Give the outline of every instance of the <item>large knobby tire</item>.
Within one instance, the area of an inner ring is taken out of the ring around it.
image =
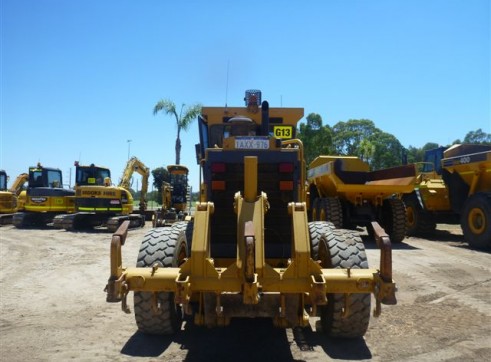
[[[415,193],[412,193],[403,197],[403,201],[405,205],[406,211],[406,235],[410,236],[427,235],[432,234],[436,228],[436,223],[432,215],[424,210],[423,209],[420,204]]]
[[[154,293],[148,292],[134,292],[134,306],[136,323],[140,332],[148,334],[173,334],[180,330],[182,319],[182,312],[180,306],[176,305],[174,301],[174,293],[170,292],[162,292],[156,293],[157,303],[158,310],[154,311],[152,300]],[[185,231],[179,228],[169,227],[163,228],[151,229],[144,237],[140,249],[137,262],[137,267],[150,267],[156,263],[163,267],[176,267],[180,265],[187,256],[187,243]]]
[[[382,212],[382,216],[380,222],[381,225],[389,236],[392,243],[400,243],[405,238],[406,234],[406,213],[405,206],[402,200],[395,198],[388,198],[383,201]]]
[[[325,239],[325,234],[330,233],[335,227],[331,222],[321,221],[314,221],[308,223],[310,239],[311,252],[311,256],[313,260],[318,260],[319,251],[319,244],[323,237]]]
[[[192,239],[193,235],[194,225],[194,221],[190,220],[192,221],[181,221],[177,222],[172,225],[173,228],[179,230],[183,230],[185,234],[187,242],[188,250],[188,256],[192,255],[191,254]]]
[[[363,242],[355,231],[344,229],[334,229],[329,226],[313,225],[308,224],[311,232],[312,258],[315,260],[320,260],[322,268],[335,268],[368,269],[368,263]],[[347,316],[343,315],[345,304],[345,294],[327,294],[328,304],[320,308],[320,320],[323,332],[333,337],[350,338],[355,338],[362,337],[366,332],[369,324],[370,312],[371,295],[366,293],[347,294],[349,312]],[[314,248],[314,244],[318,245],[317,249]]]
[[[484,193],[480,192],[470,196],[465,203],[461,216],[461,225],[465,241],[469,243],[472,248],[485,250],[486,249],[491,249],[491,193]]]

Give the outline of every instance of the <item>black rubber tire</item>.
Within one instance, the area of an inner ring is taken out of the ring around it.
[[[383,201],[382,212],[382,217],[379,221],[381,225],[389,236],[392,243],[400,243],[405,238],[406,234],[406,213],[405,206],[402,200],[397,198],[388,198]]]
[[[481,192],[470,196],[466,201],[461,216],[461,226],[463,231],[464,239],[472,248],[483,250],[491,249],[491,193],[485,193]]]
[[[314,251],[312,256],[314,260],[320,260],[322,268],[337,268],[368,269],[368,263],[363,242],[356,231],[344,229],[335,229],[324,226],[309,227],[311,233],[311,245],[318,243],[317,256]],[[327,294],[328,304],[320,308],[320,320],[323,332],[332,337],[351,338],[358,338],[364,336],[368,328],[370,316],[370,312],[371,294],[356,293],[349,295],[348,299],[349,307],[349,314],[343,317],[343,312],[345,304],[345,294]],[[316,250],[313,246],[311,250]],[[316,230],[317,234],[312,232]]]
[[[406,210],[406,235],[410,236],[427,235],[431,234],[435,231],[436,227],[436,223],[432,215],[424,210],[423,209],[420,204],[414,191],[412,194],[404,195],[403,200]]]
[[[173,334],[180,330],[182,319],[182,308],[174,303],[174,293],[170,292],[160,292],[156,294],[159,309],[156,313],[152,307],[152,297],[154,293],[148,292],[134,292],[134,307],[136,323],[140,332],[147,334]],[[178,228],[169,227],[152,229],[145,235],[140,248],[137,263],[137,267],[150,267],[156,263],[163,267],[176,267],[182,263],[187,256],[187,249],[188,250],[185,231]]]
[[[318,260],[318,254],[320,239],[325,238],[325,234],[330,233],[335,227],[331,222],[321,221],[314,221],[308,223],[310,239],[311,254],[312,260]]]
[[[192,255],[191,254],[192,238],[193,237],[194,223],[193,221],[178,221],[180,222],[176,222],[171,226],[174,228],[179,230],[183,230],[185,233],[188,249],[188,256]]]

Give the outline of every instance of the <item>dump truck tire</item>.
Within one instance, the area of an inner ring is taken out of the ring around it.
[[[327,226],[308,225],[311,232],[311,242],[313,246],[317,242],[318,248],[318,255],[313,254],[313,260],[320,260],[322,268],[337,268],[368,269],[368,263],[363,242],[355,231],[344,229],[333,229]],[[362,337],[366,332],[369,325],[371,294],[349,294],[348,301],[348,315],[343,315],[345,304],[345,294],[327,294],[328,304],[320,308],[320,320],[323,332],[332,337],[351,338],[355,338]]]
[[[335,227],[340,228],[343,226],[343,218],[342,205],[340,199],[336,197],[329,197],[325,198],[321,198],[315,199],[314,203],[315,213],[316,215],[314,221],[328,221],[332,223]]]
[[[149,292],[134,292],[134,306],[136,323],[140,332],[148,334],[174,334],[179,330],[182,322],[182,312],[180,306],[176,305],[174,301],[174,293],[170,292],[162,292],[156,293],[158,310],[154,311],[152,300],[153,293]],[[185,235],[185,231],[177,228],[169,227],[171,228],[159,228],[150,230],[144,237],[140,249],[137,262],[137,267],[150,267],[156,263],[163,267],[177,267],[187,256],[187,244]]]
[[[319,244],[322,239],[326,234],[331,232],[335,227],[331,222],[321,221],[314,221],[308,223],[310,239],[311,247],[311,256],[313,260],[318,260],[319,250]]]
[[[461,217],[461,225],[465,241],[473,248],[482,250],[491,249],[491,193],[484,193],[480,192],[471,196],[466,200]]]
[[[400,243],[405,238],[406,234],[406,213],[405,206],[402,200],[395,198],[391,198],[383,200],[382,212],[382,216],[380,222],[381,225],[389,236],[392,243]]]
[[[436,228],[436,224],[431,214],[423,210],[416,196],[413,192],[412,194],[405,196],[403,199],[406,209],[406,217],[407,221],[406,224],[407,226],[406,235],[410,236],[425,235],[432,234]]]

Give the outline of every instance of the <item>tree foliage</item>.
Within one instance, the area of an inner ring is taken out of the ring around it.
[[[201,104],[196,104],[189,106],[182,104],[179,115],[176,110],[176,106],[175,103],[168,99],[162,99],[154,106],[153,113],[155,115],[160,112],[163,112],[167,115],[173,115],[176,121],[177,133],[175,148],[176,156],[176,164],[180,164],[181,143],[180,136],[181,130],[186,131],[194,119],[200,114],[201,110]]]
[[[491,145],[491,134],[483,132],[481,128],[477,130],[468,132],[464,139],[464,143],[481,144],[486,144]]]
[[[304,148],[304,155],[307,165],[316,157],[323,154],[332,154],[334,151],[332,147],[332,129],[328,126],[322,126],[322,118],[319,114],[311,113],[306,118],[306,124],[300,124],[297,137],[302,141]]]
[[[424,160],[425,151],[442,146],[433,142],[428,142],[421,148],[411,146],[404,148],[396,137],[377,128],[372,120],[364,119],[351,119],[345,122],[341,121],[331,127],[322,124],[322,116],[311,112],[306,118],[306,123],[299,124],[298,135],[304,145],[304,152],[307,165],[316,157],[320,155],[338,155],[357,156],[369,164],[372,170],[392,167],[407,163],[420,162]],[[463,142],[458,139],[452,143],[491,144],[491,135],[480,130],[467,132]]]

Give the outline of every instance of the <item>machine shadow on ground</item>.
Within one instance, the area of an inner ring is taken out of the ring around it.
[[[306,359],[296,359],[292,354],[292,343],[297,345],[293,349],[299,349],[305,358],[312,352],[312,357],[325,353],[327,357],[334,359],[346,359],[359,360],[370,359],[372,355],[363,338],[347,340],[331,338],[321,333],[315,332],[310,328],[293,328],[293,341],[289,341],[286,330],[274,326],[270,319],[238,319],[232,320],[229,326],[212,328],[198,327],[192,324],[185,324],[183,330],[173,336],[151,336],[137,332],[129,339],[121,350],[122,354],[137,357],[157,357],[163,355],[172,344],[177,344],[179,349],[188,351],[185,361],[291,361],[302,361]],[[169,358],[173,354],[169,352]]]

